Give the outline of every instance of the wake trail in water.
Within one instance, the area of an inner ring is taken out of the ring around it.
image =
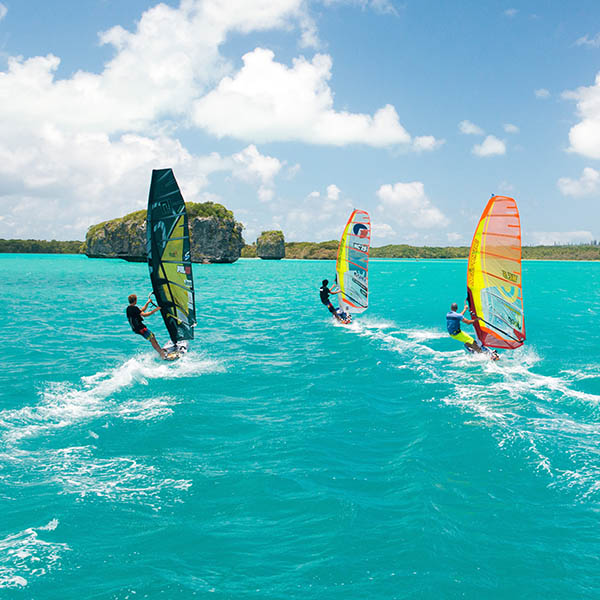
[[[168,396],[116,402],[110,398],[122,390],[136,384],[146,385],[150,379],[177,379],[225,371],[225,367],[219,362],[189,352],[185,357],[173,363],[159,362],[150,354],[133,357],[117,367],[82,377],[78,384],[52,383],[41,393],[41,402],[35,405],[0,411],[0,434],[5,443],[13,444],[24,438],[34,437],[48,432],[109,415],[119,418],[145,420],[169,414],[175,401]]]
[[[587,499],[600,493],[600,396],[577,389],[577,382],[597,377],[598,365],[590,365],[584,369],[564,370],[557,376],[537,373],[534,369],[542,360],[533,347],[525,347],[509,352],[504,352],[498,362],[490,361],[487,356],[472,356],[463,350],[443,351],[437,350],[428,345],[448,337],[444,331],[429,329],[403,329],[390,321],[362,318],[344,327],[348,333],[365,337],[379,344],[381,348],[399,355],[404,359],[396,368],[414,372],[423,384],[435,386],[444,390],[438,400],[474,415],[489,427],[502,449],[517,448],[536,470],[543,472],[552,480],[549,485],[575,489],[580,499]]]

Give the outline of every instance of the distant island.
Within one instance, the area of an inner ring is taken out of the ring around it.
[[[240,256],[244,243],[242,236],[243,225],[235,220],[233,213],[220,204],[211,202],[198,203],[186,202],[190,234],[191,261],[198,263],[231,263],[236,261]],[[119,258],[135,262],[146,262],[146,210],[139,210],[118,218],[100,223],[89,228],[83,252],[90,258]]]
[[[402,244],[371,247],[370,256],[374,258],[444,259],[467,259],[470,248],[465,246],[456,247],[452,246],[442,247],[416,246]],[[596,242],[589,244],[529,246],[523,246],[522,255],[524,259],[537,260],[600,260],[600,245]],[[0,253],[86,254],[85,241],[51,241],[27,239],[0,239]],[[285,242],[285,259],[335,260],[337,256],[338,240],[322,242]],[[237,248],[241,247],[240,253],[242,258],[257,258],[257,244],[243,245],[240,228],[236,228],[235,234],[230,237],[230,244],[226,244],[224,256],[233,256]],[[140,225],[145,211],[138,211],[139,215],[134,212],[136,225]],[[101,230],[101,226],[94,226],[98,229],[91,228],[92,235]],[[143,255],[138,260],[145,261],[145,246]],[[118,220],[114,220],[99,225],[104,226]],[[223,260],[220,262],[233,262],[230,260]],[[126,220],[127,216],[120,219]]]

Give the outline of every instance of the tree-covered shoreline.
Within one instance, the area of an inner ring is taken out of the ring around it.
[[[370,258],[444,259],[467,259],[470,247],[462,246],[432,247],[426,246],[412,246],[404,244],[371,247]],[[85,252],[84,241],[69,241],[21,239],[0,239],[0,253],[63,254],[80,254]],[[573,245],[522,246],[522,257],[526,260],[600,260],[600,245],[590,244]],[[285,258],[290,259],[335,260],[337,256],[338,240],[322,242],[285,242]],[[256,245],[246,245],[242,250],[242,257],[256,257]]]
[[[0,239],[0,253],[47,254],[80,254],[84,252],[84,241],[74,241],[41,240],[29,239]]]

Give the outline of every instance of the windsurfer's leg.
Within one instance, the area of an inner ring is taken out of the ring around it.
[[[156,338],[152,332],[150,332],[150,337],[148,338],[152,345],[154,349],[158,352],[162,359],[164,357],[166,353],[165,352],[160,346],[156,339]]]
[[[337,316],[337,312],[331,302],[328,302],[327,307],[330,313],[334,315],[335,316]]]
[[[461,331],[457,334],[450,336],[454,339],[464,344],[468,348],[475,352],[479,353],[483,351],[481,348],[473,338],[464,332]]]

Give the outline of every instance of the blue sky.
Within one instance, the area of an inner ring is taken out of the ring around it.
[[[373,244],[404,243],[423,245],[468,244],[480,213],[492,193],[514,196],[521,210],[524,243],[582,242],[600,236],[600,7],[597,1],[557,2],[338,0],[189,0],[158,3],[141,0],[88,0],[85,4],[66,1],[0,0],[0,237],[82,239],[91,224],[145,207],[151,168],[173,167],[187,201],[221,201],[246,225],[245,238],[250,243],[264,229],[281,228],[289,241],[337,239],[352,207],[367,209],[373,218]]]

